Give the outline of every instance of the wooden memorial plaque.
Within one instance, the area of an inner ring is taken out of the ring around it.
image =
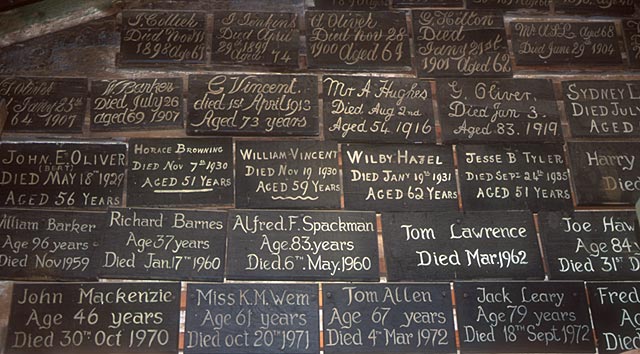
[[[591,311],[596,334],[598,341],[598,353],[604,353],[635,353],[640,347],[640,325],[637,319],[640,312],[640,283],[588,282],[587,286],[589,294]]]
[[[628,15],[633,14],[635,10],[634,5],[634,0],[588,0],[584,1],[568,0],[554,0],[555,11],[562,13],[572,13],[587,15],[601,14],[614,16],[617,15]]]
[[[461,8],[465,6],[464,5],[462,0],[392,0],[392,7],[397,8],[409,8],[432,7],[457,7]]]
[[[630,66],[636,68],[640,67],[640,20],[636,19],[622,19],[622,24],[624,36],[624,41],[626,46],[628,58],[628,62]]]
[[[362,11],[379,10],[387,10],[389,7],[389,0],[313,0],[314,4],[314,9],[321,10],[358,10]]]
[[[551,0],[467,0],[467,8],[472,9],[508,10],[525,10],[550,11]]]

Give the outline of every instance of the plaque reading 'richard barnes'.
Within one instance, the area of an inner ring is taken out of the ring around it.
[[[622,21],[623,26],[624,38],[628,56],[628,61],[631,67],[640,67],[640,20],[634,19],[627,19]]]
[[[596,334],[598,339],[598,347],[599,353],[607,353],[636,352],[640,347],[640,324],[638,320],[638,314],[640,314],[640,283],[619,283],[591,282],[586,284],[589,292],[591,311]]]

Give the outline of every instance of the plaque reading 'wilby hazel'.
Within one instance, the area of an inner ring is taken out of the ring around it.
[[[114,209],[109,211],[108,221],[106,225],[105,234],[99,257],[101,277],[112,278],[167,279],[183,280],[190,279],[213,281],[223,281],[226,234],[226,212],[174,210],[142,209]]]
[[[404,70],[411,70],[410,46],[405,12],[396,11],[351,12],[306,11],[307,45],[307,56],[310,69],[352,70],[362,71],[362,69],[383,71]]]
[[[640,21],[636,19],[627,19],[622,21],[623,26],[624,38],[625,43],[627,51],[629,64],[633,67],[640,67]]]
[[[551,80],[531,79],[452,79],[438,81],[437,88],[438,93],[443,141],[449,143],[472,141],[478,142],[531,141],[562,141],[562,133],[559,114],[556,104]]]
[[[598,353],[620,353],[640,349],[640,324],[637,317],[640,312],[640,283],[615,283],[596,282],[587,284],[590,300],[590,304],[594,325],[598,340]]]
[[[0,205],[8,207],[41,207],[105,209],[110,206],[119,206],[122,202],[126,163],[126,143],[93,143],[41,141],[29,142],[0,142]]]
[[[329,10],[384,10],[389,8],[388,0],[313,0],[314,4],[314,9]]]
[[[504,10],[517,10],[521,9],[526,10],[532,10],[549,11],[551,0],[470,0],[466,2],[469,9],[481,9]]]
[[[141,130],[183,128],[182,78],[155,78],[153,79],[126,79],[98,80],[92,81],[91,110],[91,117],[90,126],[92,131]]]
[[[456,353],[455,334],[453,323],[451,291],[448,284],[323,284],[324,342],[325,353],[390,353],[399,352],[414,353],[418,347],[421,352]]]
[[[343,173],[345,208],[358,210],[397,211],[406,210],[421,211],[444,210],[458,210],[458,196],[451,148],[447,146],[430,146],[364,145],[352,144],[342,146]]]
[[[187,133],[191,135],[317,135],[319,131],[318,114],[318,106],[317,77],[310,75],[292,75],[219,74],[215,75],[190,75],[189,80],[189,92],[187,126]]]
[[[506,145],[458,145],[457,149],[462,199],[464,210],[530,210],[535,212],[541,210],[561,210],[573,208],[569,183],[569,173],[565,165],[563,147],[557,144],[536,145],[532,144]]]
[[[238,211],[229,214],[229,230],[228,257],[226,274],[228,279],[271,280],[289,279],[302,280],[379,280],[378,253],[375,213],[361,212]]]
[[[464,10],[430,10],[426,11],[413,11],[413,21],[416,51],[416,57],[418,61],[418,77],[474,76],[495,77],[511,76],[511,67],[506,35],[503,23],[502,14],[495,12],[483,12]]]
[[[70,133],[82,133],[88,89],[86,79],[74,78],[22,78],[6,77],[8,78],[0,78],[0,99],[6,99],[8,115],[4,127],[4,131],[27,132]]]
[[[318,286],[312,284],[188,284],[187,294],[184,348],[185,354],[257,354],[262,353],[311,354],[319,352],[319,312]]]
[[[435,143],[435,123],[430,82],[403,78],[384,77],[340,76],[323,76],[324,123],[325,137],[332,140],[366,142],[431,143]]]
[[[635,10],[634,5],[634,0],[584,0],[579,1],[571,0],[554,0],[554,4],[556,12],[577,13],[585,13],[589,15],[597,14],[622,15],[628,15],[633,14]]]
[[[634,212],[576,212],[570,216],[560,213],[539,213],[539,219],[540,231],[547,261],[550,279],[601,280],[636,280],[640,271],[640,249],[636,233],[638,229],[638,222]]]

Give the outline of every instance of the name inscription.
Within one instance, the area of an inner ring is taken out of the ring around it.
[[[590,299],[590,306],[595,330],[598,340],[598,353],[617,353],[631,351],[635,351],[640,348],[640,324],[638,313],[640,313],[640,284],[636,282],[627,283],[589,282],[587,286]]]

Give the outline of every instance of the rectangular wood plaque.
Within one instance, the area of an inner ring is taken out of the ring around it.
[[[602,14],[611,15],[628,15],[633,14],[635,10],[634,5],[634,0],[583,0],[579,1],[571,0],[554,0],[555,11],[562,13],[574,13],[588,15]]]
[[[313,0],[314,4],[314,9],[321,10],[362,10],[366,11],[373,10],[387,10],[389,7],[389,0]]]
[[[598,353],[609,353],[634,352],[640,349],[640,335],[638,331],[639,326],[637,318],[640,311],[640,283],[588,282],[587,286],[589,293],[591,311],[598,342]]]
[[[467,0],[467,8],[472,9],[480,9],[503,10],[529,10],[550,11],[551,0]]]
[[[397,8],[409,8],[432,7],[458,7],[462,8],[464,5],[462,0],[392,0],[392,7]]]
[[[626,47],[628,58],[628,62],[630,66],[636,68],[640,67],[640,20],[636,19],[623,19],[622,24],[624,36],[624,40]]]

